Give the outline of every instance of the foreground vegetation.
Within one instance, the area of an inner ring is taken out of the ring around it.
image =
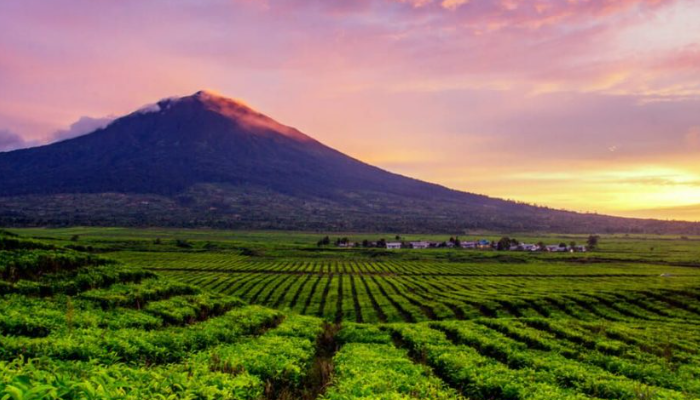
[[[602,236],[598,251],[583,254],[507,253],[453,249],[390,252],[379,249],[317,248],[318,235],[301,234],[102,229],[0,231],[0,399],[443,399],[700,399],[700,388],[700,241],[694,238]],[[582,238],[549,236],[527,238],[574,241]]]

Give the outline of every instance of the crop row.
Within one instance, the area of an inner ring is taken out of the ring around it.
[[[610,362],[625,366],[614,373],[598,365],[567,357],[555,351],[535,347],[531,348],[498,332],[472,324],[448,323],[441,323],[434,326],[446,331],[454,343],[470,347],[482,354],[492,358],[515,370],[533,370],[539,377],[538,382],[548,382],[596,397],[612,399],[635,399],[639,390],[655,393],[664,398],[683,398],[683,393],[688,393],[690,388],[685,385],[681,377],[676,378],[673,372],[669,370],[654,369],[629,361],[625,362],[612,356],[602,356]],[[631,373],[636,368],[636,373]]]
[[[108,399],[177,398],[204,398],[224,400],[257,400],[263,398],[273,398],[282,393],[296,393],[302,384],[315,356],[315,342],[322,329],[320,320],[301,316],[289,316],[278,326],[257,337],[240,335],[234,330],[226,342],[200,350],[195,349],[176,363],[143,367],[121,363],[99,364],[94,361],[64,361],[46,358],[27,360],[21,357],[9,362],[0,361],[0,397],[43,399],[86,399],[95,398]]]
[[[177,362],[186,357],[190,352],[202,350],[215,345],[232,342],[243,336],[261,332],[278,324],[282,317],[282,313],[257,306],[248,306],[234,309],[221,316],[191,325],[146,331],[133,328],[114,329],[100,328],[77,328],[67,335],[63,331],[53,332],[46,337],[0,336],[0,359],[9,360],[22,356],[29,358],[38,357],[49,357],[55,360],[99,360],[105,363],[123,362],[158,363]]]
[[[111,287],[90,290],[80,294],[80,298],[92,301],[100,305],[104,308],[125,307],[133,307],[139,309],[147,304],[147,302],[165,299],[172,296],[185,295],[193,295],[199,293],[199,288],[174,281],[158,279],[149,279],[136,284],[126,284],[120,283],[109,286]]]
[[[63,294],[74,295],[87,290],[110,286],[115,283],[138,282],[143,279],[155,277],[154,273],[145,270],[116,265],[105,265],[107,266],[83,267],[70,271],[60,272],[43,275],[36,280],[22,279],[12,282],[0,279],[0,295],[16,293],[21,295],[40,296],[50,296],[56,294]]]
[[[322,317],[329,321],[376,322],[417,322],[433,320],[470,319],[483,317],[554,318],[570,318],[588,320],[631,321],[635,320],[656,321],[677,321],[696,325],[700,324],[700,302],[695,288],[656,290],[648,289],[607,291],[593,290],[572,291],[565,294],[547,292],[515,295],[495,289],[486,291],[467,281],[439,279],[429,277],[338,274],[325,275],[309,274],[301,275],[246,273],[236,274],[222,272],[198,273],[179,271],[166,274],[188,284],[216,292],[239,297],[249,302],[281,309],[288,308],[298,313]],[[519,278],[502,278],[503,284],[519,285]],[[538,285],[542,279],[527,284]]]
[[[500,398],[505,399],[581,399],[591,397],[605,399],[637,399],[641,397],[664,399],[687,399],[688,392],[646,384],[642,381],[615,374],[597,366],[569,359],[555,352],[529,348],[525,345],[487,329],[478,329],[460,322],[435,324],[438,331],[422,324],[392,326],[391,328],[413,354],[425,360],[440,376],[467,396],[474,399]]]
[[[0,335],[38,337],[45,337],[54,332],[66,334],[73,329],[87,329],[91,328],[110,329],[137,328],[148,330],[163,326],[163,320],[155,315],[141,311],[130,309],[105,310],[89,301],[75,299],[65,296],[57,296],[51,299],[20,296],[21,295],[7,295],[0,298]]]
[[[107,260],[99,258],[89,254],[81,253],[68,250],[18,250],[14,251],[0,251],[0,279],[11,282],[15,282],[21,279],[32,280],[36,280],[47,274],[54,274],[60,272],[68,272],[89,266],[103,265],[109,263]]]
[[[334,358],[335,366],[335,374],[333,383],[324,399],[333,400],[372,399],[388,399],[415,398],[440,400],[457,399],[463,399],[455,391],[446,386],[444,382],[430,374],[425,367],[414,363],[408,358],[406,351],[395,348],[392,344],[360,343],[351,343],[345,345]]]
[[[559,276],[576,277],[627,276],[631,277],[642,276],[656,277],[665,273],[676,275],[700,275],[698,271],[687,268],[645,263],[638,260],[634,262],[596,263],[586,263],[579,257],[548,257],[542,260],[535,255],[519,257],[485,254],[475,258],[456,259],[428,256],[424,259],[378,260],[370,260],[365,256],[359,255],[355,258],[345,259],[338,257],[326,259],[292,259],[280,258],[259,259],[230,252],[119,252],[107,254],[110,257],[137,267],[160,269],[195,270],[214,272],[240,272],[303,274],[307,273],[328,274],[369,274],[463,276],[483,277],[504,275],[534,277],[532,278]]]
[[[700,394],[700,385],[697,379],[698,375],[697,362],[692,355],[686,354],[672,343],[666,343],[665,353],[657,354],[648,351],[649,347],[660,344],[658,339],[640,344],[634,344],[597,334],[575,323],[559,321],[537,320],[485,320],[479,322],[490,329],[485,329],[470,324],[471,334],[479,334],[483,337],[495,337],[499,343],[507,343],[512,347],[521,350],[530,349],[531,353],[546,354],[548,361],[554,353],[571,363],[590,365],[589,369],[602,369],[614,374],[647,384],[688,393]],[[450,329],[449,323],[442,323],[442,327]]]

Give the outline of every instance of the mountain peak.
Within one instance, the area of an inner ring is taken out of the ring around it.
[[[198,91],[192,96],[208,96],[225,97],[217,92],[209,89],[202,89]]]
[[[234,103],[238,104],[242,106],[247,106],[243,101],[227,97],[219,93],[212,90],[207,89],[203,89],[198,91],[192,95],[188,96],[185,96],[185,98],[193,98],[198,100],[202,102],[225,102]]]
[[[274,132],[301,141],[313,141],[313,139],[294,128],[282,124],[250,107],[244,101],[227,97],[213,91],[204,89],[197,92],[192,95],[179,98],[170,101],[179,102],[188,102],[193,101],[203,105],[205,109],[214,112],[232,120],[242,127],[254,133],[265,133]]]

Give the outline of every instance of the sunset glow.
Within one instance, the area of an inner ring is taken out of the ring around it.
[[[162,97],[190,94],[205,87],[243,101],[251,107],[356,158],[397,173],[467,191],[570,210],[655,218],[700,220],[700,23],[700,2],[691,0],[306,0],[172,0],[103,2],[82,0],[0,1],[0,151],[39,145],[85,133]]]

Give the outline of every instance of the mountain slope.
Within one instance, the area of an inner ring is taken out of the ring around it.
[[[535,207],[453,190],[391,173],[361,162],[326,146],[293,128],[287,127],[237,102],[202,90],[191,96],[164,100],[116,120],[106,127],[84,136],[45,146],[0,154],[0,222],[7,224],[88,224],[204,226],[255,228],[308,229],[397,230],[407,231],[426,230],[501,229],[579,231],[683,231],[697,229],[697,224],[680,224],[579,214]]]
[[[6,153],[0,159],[0,172],[4,176],[0,190],[0,195],[119,192],[173,195],[197,183],[219,183],[259,185],[284,193],[333,197],[333,190],[379,190],[410,196],[454,195],[452,191],[415,180],[398,176],[357,161],[322,144],[294,129],[282,125],[239,103],[205,92],[199,92],[195,95],[174,100],[163,100],[154,107],[131,114],[92,134],[47,146]],[[472,196],[475,201],[482,200],[481,196]]]

